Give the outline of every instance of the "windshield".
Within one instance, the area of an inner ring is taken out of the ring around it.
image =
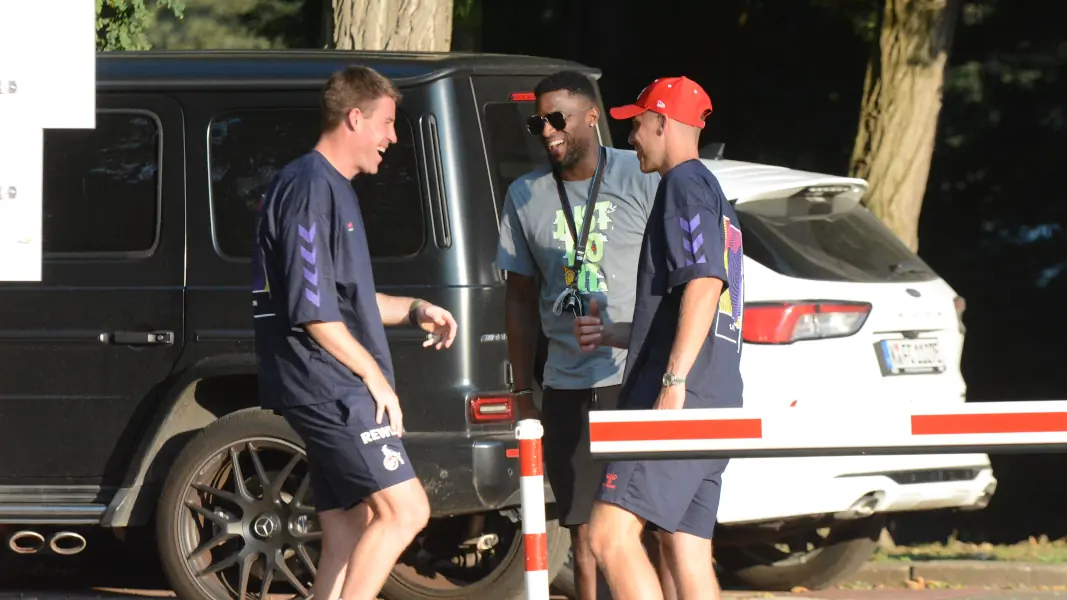
[[[792,197],[745,202],[735,206],[745,238],[745,255],[786,276],[818,280],[867,282],[922,281],[936,279],[934,272],[866,208],[850,200]]]

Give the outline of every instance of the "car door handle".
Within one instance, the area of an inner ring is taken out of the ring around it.
[[[125,331],[105,333],[100,335],[100,341],[104,343],[123,345],[171,345],[174,341],[174,333],[170,331],[155,331],[147,332]]]

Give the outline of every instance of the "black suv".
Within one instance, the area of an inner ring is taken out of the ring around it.
[[[449,351],[425,350],[414,327],[389,330],[411,459],[428,492],[434,519],[402,558],[382,594],[390,600],[433,598],[503,599],[522,596],[523,566],[517,468],[503,312],[504,279],[493,266],[500,210],[510,181],[545,161],[542,148],[523,123],[534,110],[532,90],[541,77],[565,67],[599,78],[599,71],[561,61],[513,56],[304,51],[107,53],[97,57],[97,126],[90,130],[49,130],[44,133],[43,282],[0,284],[0,521],[10,549],[23,554],[77,554],[95,528],[154,532],[154,544],[171,584],[182,598],[237,598],[242,592],[308,595],[319,537],[300,439],[277,415],[257,408],[249,261],[254,207],[275,171],[313,146],[319,132],[319,90],[331,73],[351,63],[370,65],[395,81],[404,95],[396,125],[399,143],[388,150],[378,176],[356,178],[379,288],[384,292],[422,297],[451,309],[462,328]],[[549,520],[550,560],[554,574],[567,556],[568,537]],[[601,123],[603,142],[610,144],[606,123]]]

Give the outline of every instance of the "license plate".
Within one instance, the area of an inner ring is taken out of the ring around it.
[[[945,365],[940,353],[938,341],[931,339],[901,339],[899,340],[884,340],[880,342],[883,371],[884,375],[894,375],[924,373],[939,373],[945,371]]]

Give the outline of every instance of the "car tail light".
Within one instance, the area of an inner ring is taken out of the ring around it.
[[[958,321],[959,331],[962,334],[966,332],[966,328],[964,324],[963,317],[966,307],[966,300],[961,296],[956,296],[954,299],[954,303]]]
[[[506,393],[479,395],[471,398],[469,402],[469,421],[473,424],[480,424],[514,421],[514,398],[512,394]]]
[[[809,302],[754,303],[746,306],[744,314],[743,335],[744,342],[762,344],[788,344],[796,341],[844,337],[854,334],[863,326],[871,310],[871,303],[836,301]]]

